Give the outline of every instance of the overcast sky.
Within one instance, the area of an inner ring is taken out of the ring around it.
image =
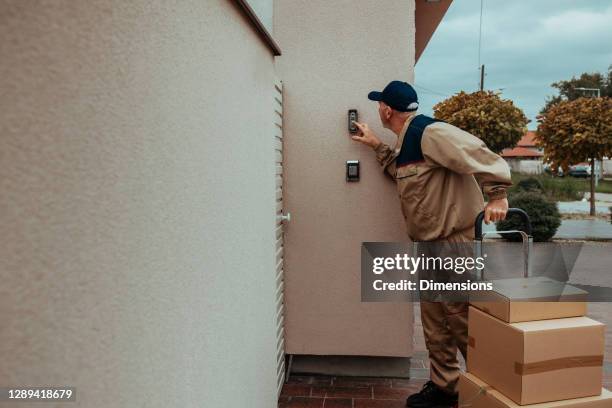
[[[483,15],[481,61],[486,66],[485,88],[493,90],[503,88],[502,97],[511,99],[533,121],[528,124],[529,129],[534,129],[538,126],[535,118],[548,96],[556,93],[550,84],[558,80],[568,79],[583,72],[607,72],[607,68],[612,62],[612,0],[484,0]],[[417,64],[415,70],[415,83],[419,98],[421,112],[430,115],[434,104],[461,90],[472,92],[477,90],[479,81],[478,58],[478,48],[480,0],[454,0]]]

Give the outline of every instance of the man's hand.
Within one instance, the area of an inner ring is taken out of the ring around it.
[[[365,123],[360,123],[354,120],[353,122],[359,130],[359,135],[352,136],[353,140],[360,142],[371,147],[375,149],[381,142],[377,135],[373,131],[369,129],[369,126]]]
[[[501,199],[497,199],[489,201],[485,208],[484,223],[488,224],[493,221],[493,222],[498,221],[505,219],[508,209],[508,202],[506,198]]]

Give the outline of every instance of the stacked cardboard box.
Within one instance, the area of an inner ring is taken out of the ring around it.
[[[510,323],[518,322],[570,317],[586,316],[587,310],[587,292],[562,282],[545,277],[532,277],[526,278],[503,279],[492,281],[494,290],[485,292],[473,292],[470,297],[470,303],[474,306],[493,316]]]
[[[470,373],[466,373],[461,376],[459,383],[459,394],[460,398],[459,405],[460,408],[517,408],[522,407],[475,376]],[[602,388],[600,395],[596,396],[548,402],[532,405],[531,408],[608,408],[612,407],[612,392]]]
[[[461,376],[459,388],[460,406],[469,406],[473,408],[506,407],[534,404],[538,407],[582,407],[587,408],[612,407],[612,393],[602,389],[602,373],[605,325],[585,316],[586,310],[585,293],[579,289],[544,278],[521,278],[494,282],[494,294],[486,299],[476,297],[471,302],[468,328],[469,332],[467,374]]]

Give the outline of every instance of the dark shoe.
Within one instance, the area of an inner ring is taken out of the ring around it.
[[[440,388],[430,380],[425,384],[420,392],[410,395],[406,401],[406,406],[412,408],[455,408],[458,403],[458,396],[447,393]]]

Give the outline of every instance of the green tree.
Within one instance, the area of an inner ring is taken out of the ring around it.
[[[553,83],[551,86],[557,89],[560,94],[547,98],[545,105],[539,113],[544,114],[550,107],[564,100],[574,100],[582,97],[589,96],[593,97],[597,95],[595,91],[586,91],[578,88],[584,88],[599,89],[602,97],[612,97],[612,65],[609,65],[607,74],[602,74],[598,72],[580,74],[580,77],[573,77],[569,80],[564,80]]]
[[[569,165],[591,161],[591,205],[590,211],[591,215],[595,215],[595,161],[607,156],[612,156],[612,98],[603,97],[601,98],[580,98],[573,100],[564,100],[552,106],[544,113],[537,117],[539,123],[536,138],[537,144],[544,148],[544,160],[550,163],[553,168],[562,167],[567,174]]]
[[[529,121],[521,109],[515,106],[511,100],[501,99],[499,95],[491,91],[480,91],[472,93],[467,93],[463,91],[435,105],[433,109],[435,118],[441,119],[470,133],[482,139],[492,151],[499,153],[504,149],[515,146],[527,130],[526,126]]]

